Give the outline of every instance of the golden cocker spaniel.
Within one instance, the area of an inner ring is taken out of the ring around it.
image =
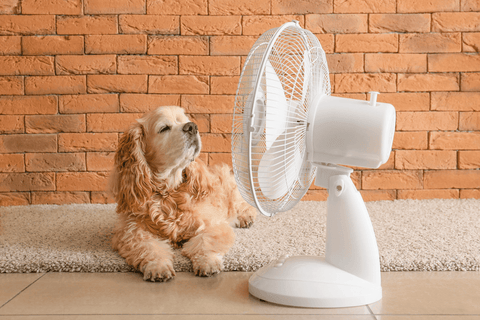
[[[238,191],[233,175],[227,165],[210,168],[197,158],[201,149],[201,142],[197,125],[189,120],[182,108],[173,106],[158,108],[147,113],[126,131],[121,137],[115,156],[115,164],[111,179],[111,190],[116,200],[119,219],[113,239],[113,246],[126,261],[130,265],[144,273],[144,280],[165,281],[175,277],[173,265],[173,247],[182,249],[182,254],[191,260],[195,274],[201,276],[210,276],[220,272],[223,268],[222,258],[233,245],[235,236],[232,227],[250,227],[256,216],[256,210],[245,202]]]

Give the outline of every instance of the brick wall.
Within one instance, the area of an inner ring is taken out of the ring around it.
[[[241,67],[252,44],[265,30],[294,19],[317,35],[328,57],[333,94],[365,100],[370,89],[380,91],[379,101],[391,102],[397,109],[397,130],[390,159],[378,170],[356,170],[352,177],[366,200],[417,198],[480,198],[480,4],[478,0],[137,0],[1,0],[0,8],[0,205],[59,203],[103,203],[108,201],[105,188],[120,133],[145,111],[160,105],[182,105],[200,127],[204,146],[201,157],[210,164],[231,161],[230,152],[231,114]],[[312,188],[305,199],[325,200],[327,195],[325,190]]]

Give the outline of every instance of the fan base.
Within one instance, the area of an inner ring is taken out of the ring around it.
[[[249,280],[249,293],[260,299],[277,304],[300,307],[329,308],[360,306],[376,302],[382,298],[382,289],[380,285],[371,283],[336,267],[327,262],[324,257],[295,256],[287,258],[282,258],[258,270]]]

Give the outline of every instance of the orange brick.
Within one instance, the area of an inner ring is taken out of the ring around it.
[[[231,152],[231,135],[229,134],[207,133],[201,134],[202,144],[202,152]]]
[[[119,24],[120,32],[126,34],[130,33],[133,34],[180,34],[180,28],[179,17],[174,16],[152,15],[119,15]]]
[[[146,53],[146,45],[147,35],[89,35],[85,37],[85,52],[89,54],[104,54],[108,53],[113,54],[142,54]]]
[[[57,173],[57,191],[103,191],[107,190],[108,178],[109,174],[105,172],[69,172],[65,173]]]
[[[242,33],[241,16],[181,16],[181,34],[184,35],[239,35]]]
[[[464,189],[460,190],[460,198],[463,199],[471,198],[476,199],[480,199],[480,189]]]
[[[207,4],[207,0],[185,0],[181,1],[171,0],[147,0],[147,14],[154,14],[177,15],[198,15],[196,14],[204,15],[208,14]],[[215,15],[211,11],[210,14]]]
[[[444,12],[440,13],[433,13],[432,18],[432,32],[445,32],[464,31],[468,32],[471,31],[480,31],[480,12]]]
[[[86,128],[85,119],[85,115],[33,115],[27,116],[25,118],[26,133],[46,133],[69,132],[85,132]]]
[[[83,36],[26,36],[22,38],[22,46],[24,55],[48,55],[71,54],[83,54],[84,48],[84,40]]]
[[[12,192],[8,193],[4,193],[0,194],[0,206],[10,206],[29,205],[30,203],[30,192],[25,192],[15,193]]]
[[[431,104],[431,110],[460,111],[480,111],[480,92],[436,92],[432,93]]]
[[[232,167],[232,158],[231,153],[209,153],[208,156],[208,162],[209,166],[213,166],[217,165],[226,164]]]
[[[176,75],[171,76],[150,76],[149,80],[149,84],[148,93],[159,93],[170,94],[187,93],[193,94],[197,93],[199,94],[208,93],[209,89],[209,81],[207,76],[194,76]]]
[[[71,74],[111,74],[115,73],[116,69],[116,55],[64,55],[56,57],[56,74],[60,75]]]
[[[9,97],[0,97],[0,114],[22,114],[20,115],[29,114],[57,114],[57,96],[17,96],[19,97],[12,96]]]
[[[178,69],[177,57],[167,56],[162,56],[144,55],[140,56],[130,55],[123,55],[117,57],[118,65],[118,70],[117,70],[119,74],[154,74],[163,75],[176,74]]]
[[[430,74],[398,74],[397,87],[398,91],[415,91],[419,92],[424,91],[455,91],[459,90],[459,80],[457,74],[451,74],[447,73],[443,74],[439,73],[437,74],[434,73]]]
[[[460,112],[459,130],[468,131],[480,131],[480,112]],[[480,150],[480,145],[479,148]]]
[[[146,13],[145,2],[147,0],[85,0],[85,14],[119,14],[123,13],[136,14],[142,14]]]
[[[134,112],[138,113],[143,112],[147,112],[161,106],[180,105],[180,95],[169,95],[147,94],[120,94],[120,106],[121,112]]]
[[[0,36],[0,55],[19,55],[22,53],[21,42],[21,37],[19,36]]]
[[[254,36],[218,36],[214,37],[210,37],[210,55],[247,55],[254,44],[258,37]]]
[[[458,112],[438,112],[397,112],[396,117],[396,129],[402,131],[436,130],[457,130],[458,126]]]
[[[118,114],[87,114],[87,132],[122,132],[126,131],[135,120],[140,118],[143,114],[133,113],[127,113],[123,114],[122,113]]]
[[[55,33],[55,15],[3,15],[0,21],[0,35],[30,35],[51,34]]]
[[[333,0],[320,1],[302,0],[272,0],[272,14],[276,15],[279,14],[298,14],[321,13],[333,13]]]
[[[368,26],[368,14],[358,14],[354,15],[350,14],[312,14],[306,16],[305,20],[306,28],[313,33],[362,33],[367,32]]]
[[[393,144],[392,149],[414,149],[418,150],[423,149],[428,149],[428,134],[424,130],[420,132],[395,132]]]
[[[87,81],[88,93],[97,93],[118,92],[147,93],[147,75],[87,75]]]
[[[301,201],[326,201],[328,197],[328,191],[326,190],[308,190],[304,196],[303,196]]]
[[[396,0],[366,0],[362,1],[352,0],[346,0],[340,1],[336,0],[334,3],[334,12],[337,13],[396,13]]]
[[[459,11],[459,0],[443,0],[439,1],[423,0],[397,0],[397,12],[405,12],[409,13],[416,12],[429,12],[452,11]]]
[[[239,75],[241,70],[240,69],[240,58],[231,56],[179,56],[179,68],[180,74],[209,75]]]
[[[389,103],[395,107],[396,111],[428,111],[430,103],[430,93],[385,93],[378,95],[377,101]],[[367,100],[371,99],[367,95]]]
[[[375,53],[380,52],[398,52],[398,34],[341,34],[336,36],[336,45],[335,52],[358,52],[362,53],[371,52]]]
[[[232,131],[232,114],[212,114],[211,117],[211,132],[214,133],[231,133]]]
[[[364,70],[364,64],[363,66],[364,59],[364,55],[359,53],[348,53],[344,54],[326,54],[328,67],[331,74],[338,73],[342,73],[363,72]]]
[[[423,174],[422,170],[405,170],[401,171],[397,170],[381,170],[371,171],[367,170],[362,172],[362,189],[421,189],[423,186]]]
[[[85,171],[86,166],[85,163],[85,153],[29,153],[25,155],[26,170],[30,172],[38,172],[61,171]]]
[[[31,134],[27,135],[23,134],[15,134],[11,135],[6,135],[0,136],[0,153],[10,153],[33,152],[57,152],[57,139],[56,135],[42,134]]]
[[[330,95],[343,98],[355,99],[360,100],[367,100],[367,96],[366,94],[358,93],[333,93]]]
[[[424,175],[424,184],[426,189],[431,189],[466,188],[480,188],[480,171],[476,170],[436,170],[434,171],[426,171]]]
[[[47,56],[45,57],[21,56],[0,56],[0,75],[52,75],[55,73],[54,68],[54,57]]]
[[[11,191],[40,191],[55,190],[55,173],[4,173],[0,175],[0,192]]]
[[[54,205],[73,204],[83,204],[90,203],[89,192],[32,192],[32,203],[37,205],[42,204]]]
[[[80,0],[71,0],[67,1],[63,0],[22,0],[22,14],[46,14],[69,15],[79,15],[83,14],[82,1]]]
[[[430,14],[369,14],[369,31],[373,33],[400,32],[429,32],[431,19]]]
[[[480,11],[480,2],[477,0],[462,0],[461,3],[461,10],[464,11]]]
[[[461,52],[461,33],[421,33],[419,34],[404,34],[400,35],[400,46],[399,51],[402,52],[421,53],[444,52]]]
[[[117,23],[117,17],[112,15],[106,15],[104,16],[80,16],[76,17],[60,16],[57,17],[57,34],[115,34],[118,32]]]
[[[227,113],[232,113],[234,108],[235,96],[219,95],[181,95],[181,106],[185,109],[187,113],[206,113],[210,114]]]
[[[22,154],[0,154],[0,172],[25,172],[24,155]]]
[[[118,95],[114,94],[89,94],[87,95],[64,95],[60,96],[59,105],[59,113],[91,113],[114,112],[119,112],[119,100]]]
[[[389,92],[396,92],[396,74],[335,74],[335,92],[366,92],[370,91]]]
[[[24,123],[24,116],[10,115],[0,115],[0,134],[21,133],[25,132]]]
[[[425,190],[398,190],[398,196],[397,194],[398,199],[455,199],[459,199],[459,189],[427,189]]]
[[[458,168],[461,169],[476,169],[480,168],[480,151],[458,151]]]
[[[117,147],[118,143],[118,134],[116,133],[58,133],[59,140],[58,142],[59,152],[68,152],[91,151],[115,151]]]
[[[464,33],[462,39],[462,51],[467,52],[480,52],[480,33]]]
[[[109,192],[90,192],[90,197],[91,203],[98,204],[107,204],[111,203],[111,204],[115,203],[115,200]]]
[[[149,37],[148,42],[148,54],[153,54],[176,55],[180,54],[183,55],[207,55],[209,51],[208,37],[196,36],[162,36],[158,37]]]
[[[429,55],[428,62],[428,67],[430,72],[456,72],[461,71],[465,72],[472,71],[480,71],[480,55],[476,54],[463,54],[457,53],[459,54],[433,54]]]
[[[427,54],[365,54],[365,72],[406,72],[410,73],[421,72],[427,72]]]
[[[461,76],[461,90],[464,91],[480,91],[480,73],[462,73]]]
[[[270,13],[270,7],[271,5],[269,0],[211,0],[207,3],[209,4],[208,10],[210,15],[253,15],[257,14],[261,15]]]
[[[37,77],[29,77],[25,79],[25,94],[77,94],[86,92],[86,83],[85,76],[39,76]]]
[[[362,197],[365,202],[375,201],[394,200],[396,199],[396,190],[361,190],[359,191]]]
[[[395,153],[395,169],[456,169],[456,151],[445,151],[423,150],[397,150]]]
[[[299,21],[300,24],[303,28],[304,24],[303,21],[305,17],[298,15],[282,15],[280,16],[244,16],[242,23],[243,31],[243,35],[260,35],[266,31],[270,29],[278,27],[283,24],[290,21],[295,20]],[[239,2],[238,0],[234,2]]]
[[[335,40],[333,34],[315,34],[315,35],[320,42],[323,50],[324,50],[325,53],[333,53],[334,51]]]
[[[17,14],[21,13],[21,4],[20,0],[3,0],[0,4],[0,14]]]
[[[10,77],[0,77],[0,95],[23,95],[24,91],[24,87],[23,84],[24,80],[23,78],[25,77],[12,76],[8,76]]]
[[[211,79],[211,94],[215,94],[215,95],[219,94],[223,94],[224,95],[229,94],[233,95],[236,94],[240,77],[238,76],[212,76]]]
[[[480,132],[431,132],[429,136],[429,149],[454,150],[466,150],[477,149],[480,144]]]
[[[115,153],[113,152],[87,152],[86,155],[87,170],[90,171],[108,171],[112,170],[114,163],[114,157]]]
[[[189,119],[196,124],[197,124],[199,132],[202,133],[210,132],[210,115],[208,114],[188,114]]]

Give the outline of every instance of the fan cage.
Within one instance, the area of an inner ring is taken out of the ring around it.
[[[302,29],[297,23],[291,22],[280,27],[268,30],[256,41],[249,53],[242,71],[236,94],[232,130],[232,163],[237,186],[242,196],[250,205],[255,206],[265,215],[271,216],[278,212],[287,211],[300,201],[309,188],[315,176],[315,167],[307,160],[306,139],[308,127],[308,114],[314,110],[312,103],[318,94],[330,94],[330,84],[325,54],[316,36],[307,30]],[[267,117],[280,113],[286,115],[284,123],[269,123]],[[270,81],[279,81],[284,93],[273,92],[266,84]],[[269,157],[275,157],[275,162],[261,161],[267,152]],[[289,107],[285,111],[285,99]],[[284,177],[288,172],[291,177]],[[269,181],[269,185],[265,185],[265,181]],[[282,190],[280,195],[276,190]]]

